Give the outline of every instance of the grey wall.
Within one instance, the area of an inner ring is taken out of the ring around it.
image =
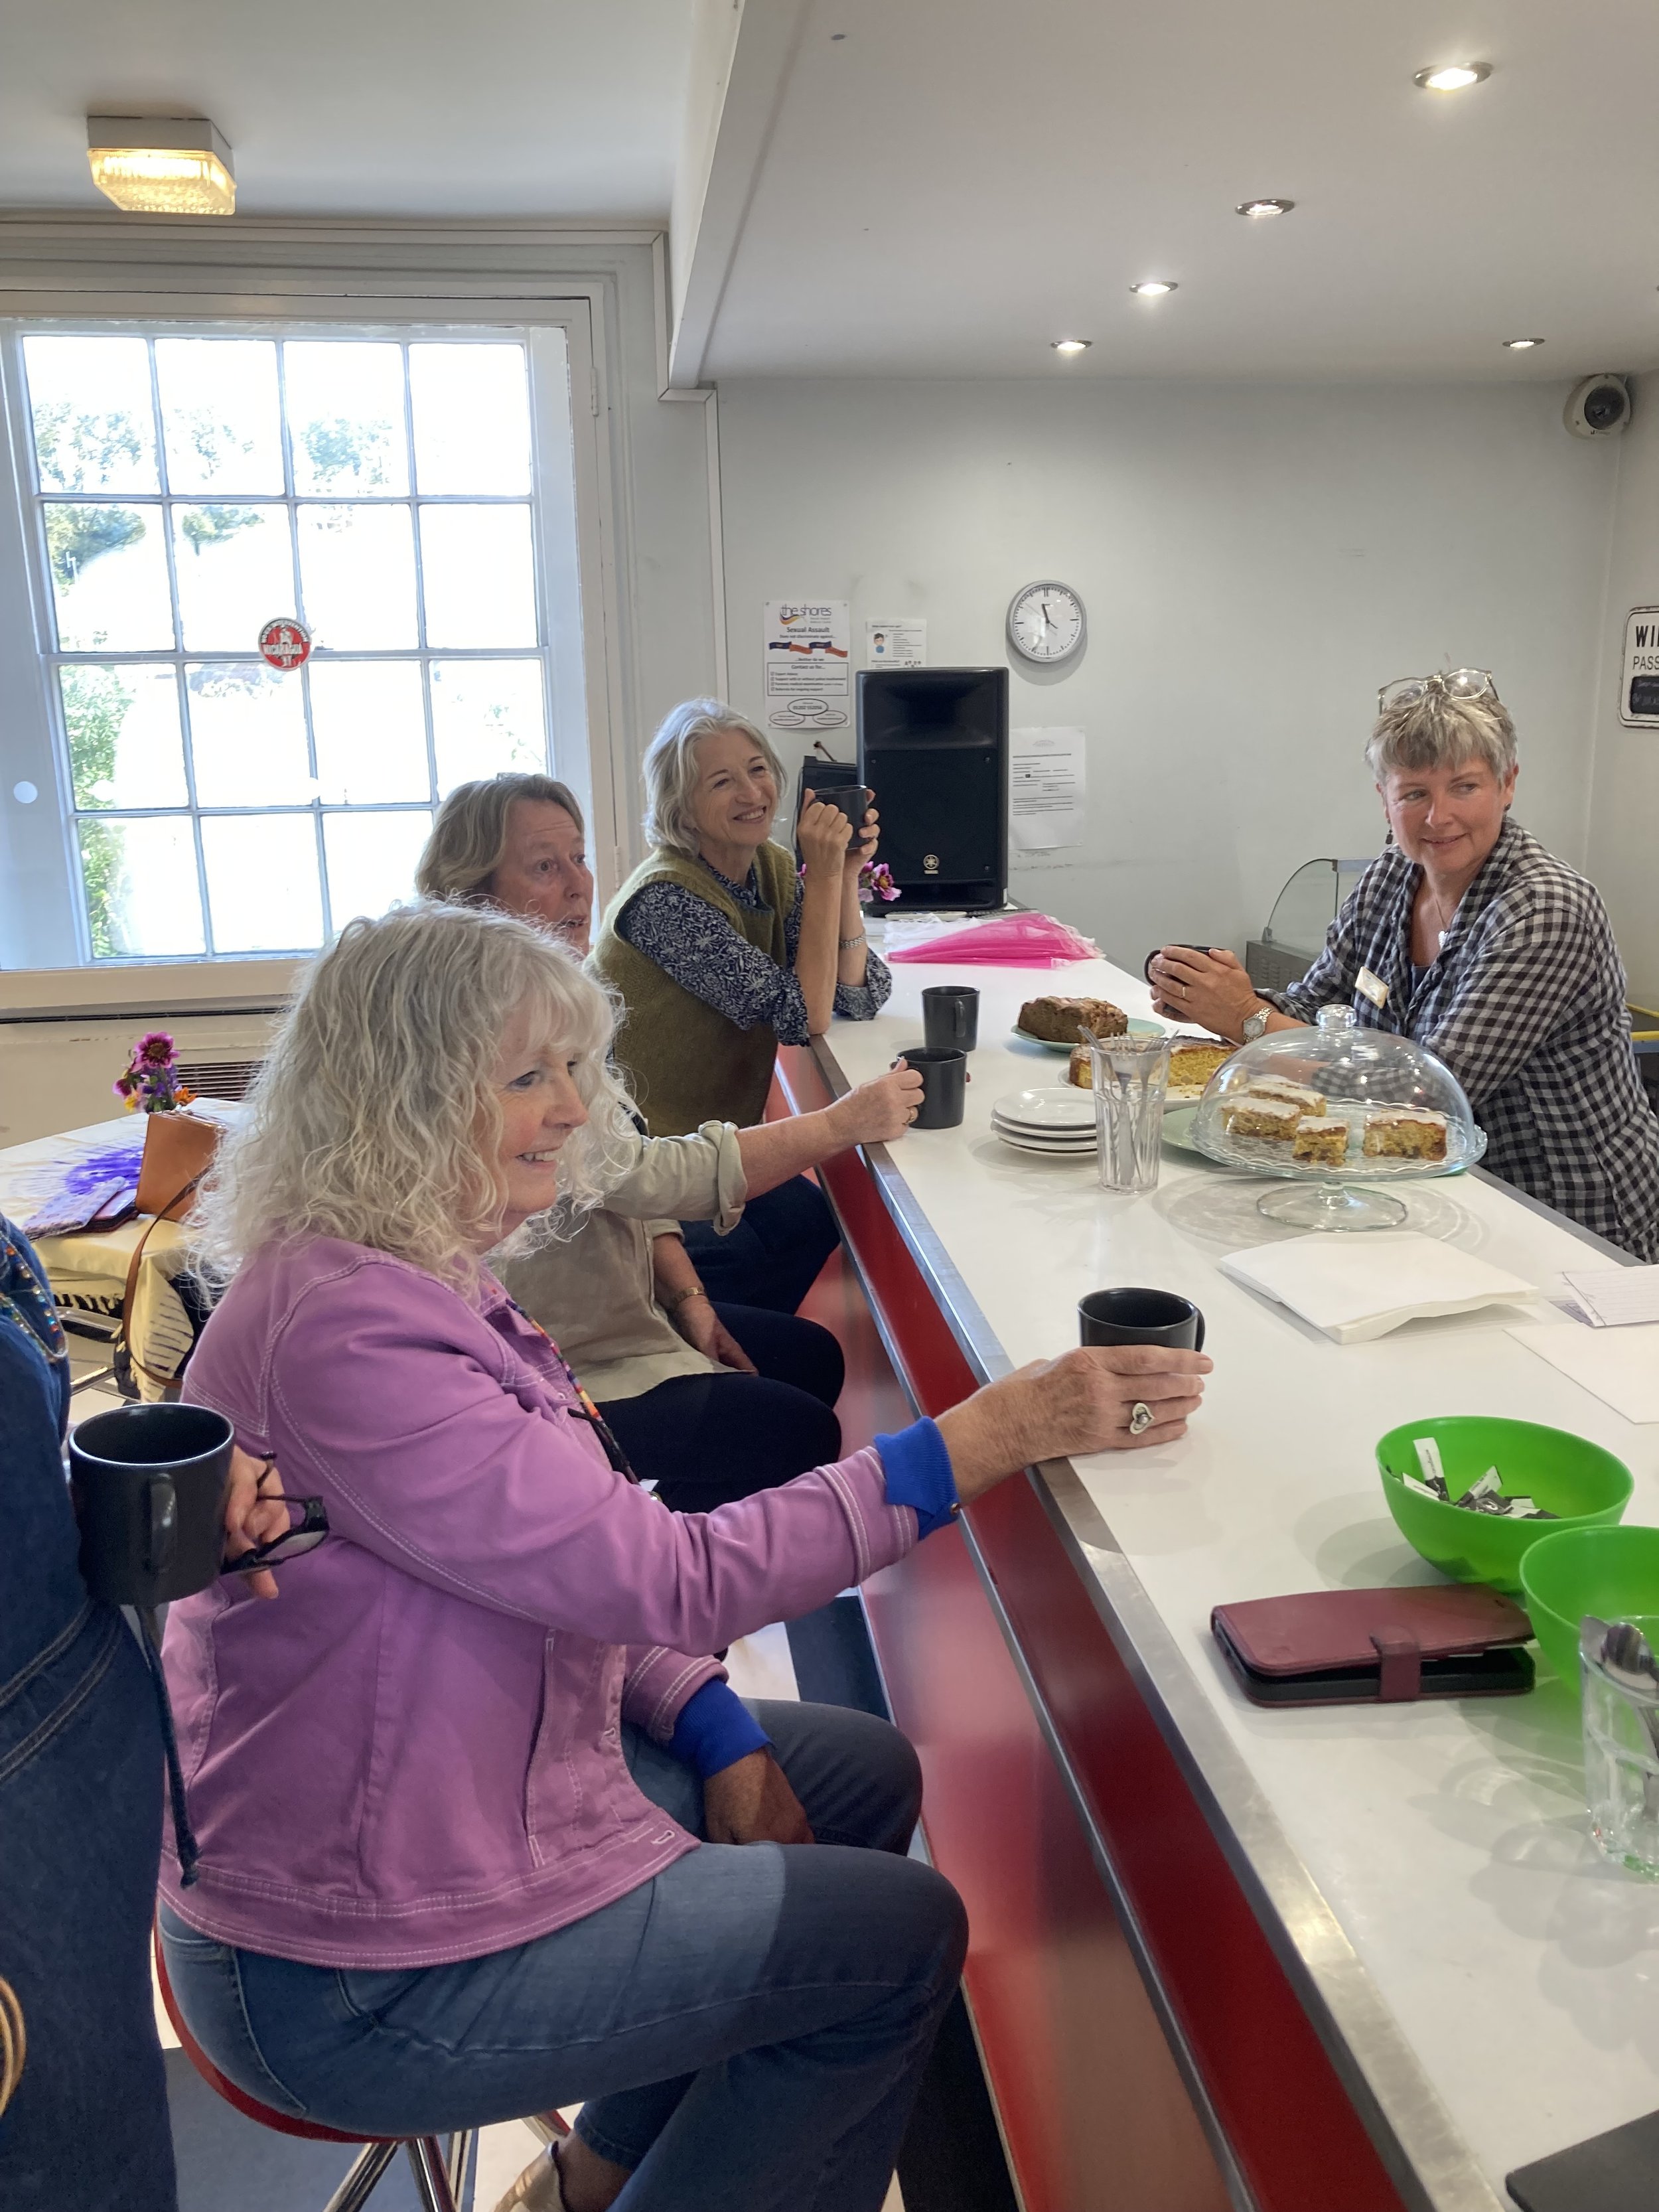
[[[731,689],[738,706],[759,714],[761,607],[765,599],[798,594],[850,599],[857,665],[865,616],[925,615],[933,665],[1002,661],[1007,601],[1029,580],[1057,576],[1080,589],[1091,630],[1082,664],[1046,682],[1014,669],[1013,725],[1081,725],[1088,733],[1091,787],[1086,843],[1014,874],[1015,894],[1079,924],[1128,965],[1166,937],[1243,945],[1296,866],[1313,855],[1366,855],[1381,844],[1380,813],[1360,757],[1379,681],[1449,664],[1491,666],[1522,735],[1522,819],[1575,865],[1586,860],[1595,693],[1619,447],[1568,437],[1558,386],[1290,387],[1064,383],[1061,374],[1020,382],[737,380],[720,386],[721,470]]]
[[[1632,606],[1659,605],[1659,375],[1638,380],[1631,428],[1617,441],[1619,475],[1599,673],[1594,794],[1588,851],[1588,870],[1601,888],[1609,907],[1630,976],[1632,997],[1649,1007],[1659,1006],[1659,729],[1625,729],[1617,718],[1626,616]]]

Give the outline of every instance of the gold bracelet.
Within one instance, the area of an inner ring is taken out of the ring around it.
[[[700,1297],[707,1297],[708,1294],[705,1288],[701,1284],[678,1291],[667,1298],[659,1302],[662,1310],[666,1314],[671,1315],[689,1300]]]

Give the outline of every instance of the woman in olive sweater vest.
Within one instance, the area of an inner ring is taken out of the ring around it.
[[[713,1119],[749,1125],[763,1119],[779,1043],[805,1043],[836,1014],[870,1019],[891,992],[887,969],[867,948],[858,895],[859,872],[876,852],[875,810],[857,838],[841,810],[809,800],[797,828],[805,872],[798,878],[793,854],[769,838],[785,780],[776,753],[760,730],[724,703],[703,698],[675,708],[659,729],[645,759],[650,856],[621,888],[604,919],[590,964],[625,1005],[615,1052],[653,1135],[680,1134]],[[749,1204],[738,1230],[720,1239],[699,1223],[684,1224],[685,1241],[713,1297],[793,1313],[837,1242],[833,1223],[818,1188],[799,1176]]]

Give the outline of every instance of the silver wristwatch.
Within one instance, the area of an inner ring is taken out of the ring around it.
[[[1266,1030],[1273,1008],[1264,1006],[1245,1018],[1242,1027],[1242,1036],[1245,1043],[1254,1042],[1262,1036]]]

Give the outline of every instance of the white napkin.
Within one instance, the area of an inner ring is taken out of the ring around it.
[[[1508,1334],[1634,1423],[1659,1423],[1659,1324],[1611,1328],[1591,1328],[1577,1323],[1544,1324],[1512,1328]]]
[[[1340,1343],[1366,1341],[1382,1336],[1412,1318],[1467,1312],[1491,1304],[1528,1300],[1538,1295],[1534,1285],[1433,1238],[1405,1230],[1358,1234],[1323,1232],[1225,1255],[1218,1263],[1223,1273],[1279,1302]]]

